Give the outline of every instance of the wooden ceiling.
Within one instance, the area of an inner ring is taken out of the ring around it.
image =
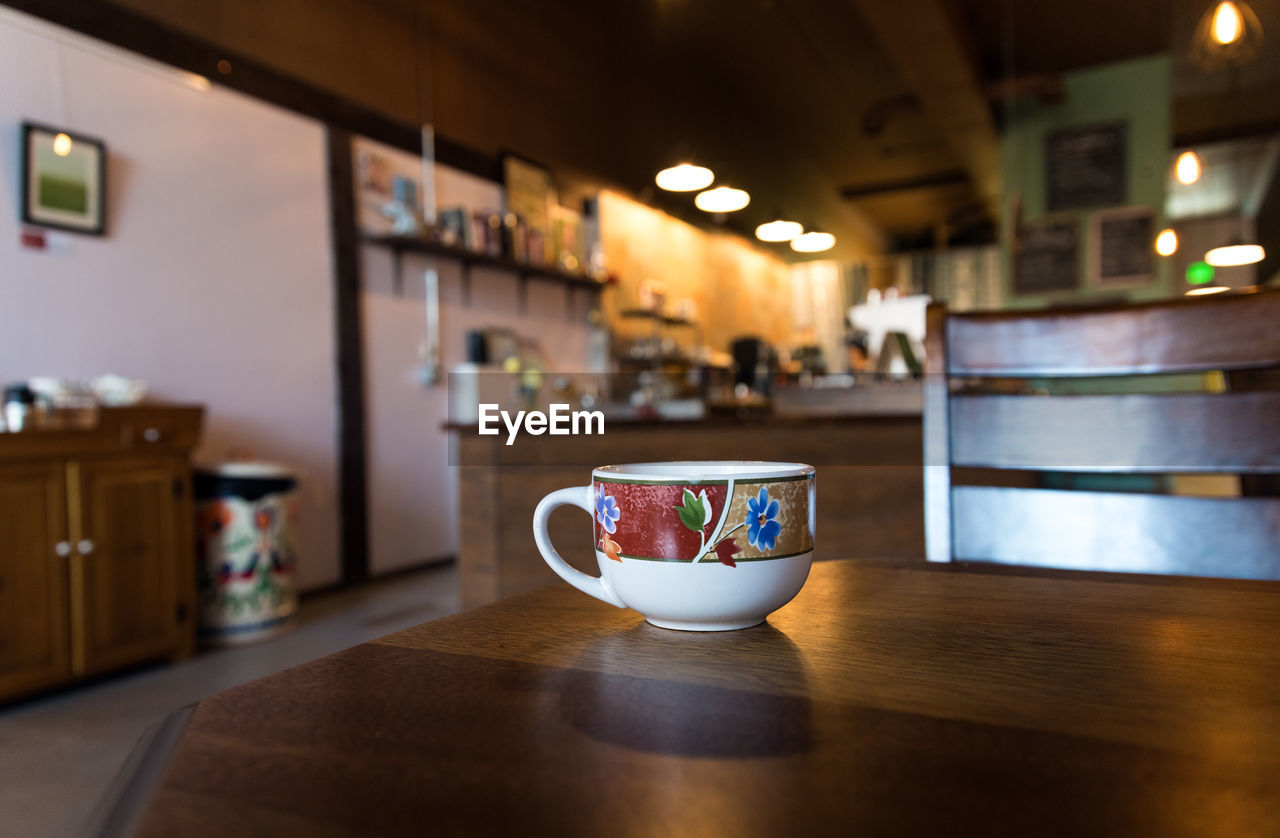
[[[689,197],[658,193],[651,183],[656,170],[684,156],[711,166],[723,181],[748,189],[752,205],[724,221],[744,234],[779,213],[838,235],[837,257],[852,258],[880,249],[981,228],[990,219],[999,101],[989,98],[991,82],[1172,50],[1183,93],[1175,106],[1175,128],[1185,133],[1222,131],[1221,95],[1177,58],[1207,0],[1079,0],[1057,4],[998,0],[545,0],[535,4],[491,0],[112,0],[117,5],[218,44],[410,124],[432,122],[440,134],[487,152],[514,150],[581,181],[620,188],[681,215],[702,219]],[[1280,94],[1233,111],[1237,124],[1280,125]],[[1258,0],[1253,6],[1271,34],[1269,53],[1280,40],[1279,0]],[[1280,81],[1268,68],[1245,80],[1266,92]],[[932,180],[934,185],[889,189],[885,187]],[[1270,55],[1257,66],[1272,68]]]

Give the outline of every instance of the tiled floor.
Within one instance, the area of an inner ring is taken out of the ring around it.
[[[7,836],[77,836],[142,732],[174,709],[236,685],[458,610],[456,572],[450,564],[309,600],[303,605],[291,631],[254,646],[205,653],[178,664],[155,666],[0,709],[0,834]]]

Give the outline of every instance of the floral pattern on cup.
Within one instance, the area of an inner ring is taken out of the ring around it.
[[[614,496],[604,494],[603,486],[597,485],[595,492],[595,515],[596,521],[603,530],[597,542],[597,548],[613,561],[621,562],[621,546],[610,538],[610,534],[616,532],[616,526],[621,514]]]
[[[733,569],[741,561],[757,561],[789,557],[811,551],[813,543],[809,480],[780,480],[706,481],[696,484],[596,481],[594,489],[597,549],[612,561],[635,560],[696,563],[717,562]],[[626,553],[626,545],[643,545],[644,554]]]
[[[595,513],[597,522],[609,533],[616,533],[616,523],[621,515],[614,496],[604,494],[603,486],[597,486],[595,500]]]
[[[774,548],[777,538],[781,531],[781,527],[777,520],[781,505],[777,499],[771,500],[766,487],[761,487],[758,496],[748,500],[749,515],[746,521],[748,528],[748,540],[751,545],[762,550],[770,550]]]

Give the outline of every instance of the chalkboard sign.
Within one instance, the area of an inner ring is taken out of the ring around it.
[[[1094,258],[1091,274],[1094,282],[1103,285],[1138,283],[1151,281],[1154,271],[1153,239],[1154,235],[1154,214],[1150,208],[1133,208],[1117,211],[1096,213],[1092,220],[1092,234]]]
[[[1014,248],[1014,292],[1019,293],[1041,293],[1076,289],[1078,285],[1078,222],[1074,219],[1043,221],[1020,226]]]
[[[1109,123],[1070,127],[1050,132],[1046,137],[1046,209],[1050,212],[1123,204],[1127,199],[1127,123],[1123,121]]]

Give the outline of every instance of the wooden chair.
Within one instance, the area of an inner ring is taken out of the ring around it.
[[[1280,289],[1247,294],[1187,299],[1153,304],[1027,313],[948,314],[942,306],[929,307],[924,408],[926,554],[930,561],[974,561],[1075,569],[1280,580],[1280,380]],[[1170,475],[1243,475],[1245,491],[1236,497],[1194,496],[1167,492]],[[1221,382],[1197,393],[1185,380]],[[1134,492],[1133,476],[1145,476],[1149,485]],[[1192,373],[1180,382],[1169,373]],[[1252,486],[1265,496],[1248,496]]]

